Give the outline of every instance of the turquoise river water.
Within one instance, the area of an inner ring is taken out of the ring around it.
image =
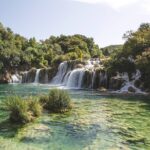
[[[8,114],[2,110],[0,110],[0,150],[150,150],[150,98],[142,96],[113,96],[101,94],[100,92],[87,90],[71,90],[67,89],[72,99],[73,103],[73,109],[69,112],[62,114],[48,114],[44,113],[40,118],[38,118],[33,122],[23,126],[16,125],[9,123],[8,118]],[[13,95],[28,96],[34,95],[45,94],[53,87],[48,85],[28,84],[11,84],[7,85],[0,85],[0,100],[5,100],[7,96]]]

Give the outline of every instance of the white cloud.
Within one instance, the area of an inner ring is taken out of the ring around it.
[[[115,9],[118,9],[124,6],[132,4],[137,2],[140,0],[73,0],[76,1],[86,3],[94,4],[101,3],[106,4],[110,6]]]
[[[116,10],[118,10],[122,8],[123,7],[128,6],[134,4],[138,4],[140,8],[143,8],[141,9],[145,12],[150,12],[150,0],[74,0],[72,1],[76,1],[84,3],[95,4],[99,4],[97,3],[101,4],[105,4],[111,7]]]

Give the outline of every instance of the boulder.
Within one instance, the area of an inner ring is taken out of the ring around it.
[[[140,88],[140,87],[142,83],[140,80],[136,80],[134,84],[135,87]]]
[[[44,68],[40,70],[39,75],[39,82],[42,83],[48,83],[48,69],[46,68]]]
[[[58,68],[53,68],[55,67],[51,68],[47,68],[48,77],[48,81],[51,81],[56,74],[58,70],[56,69]]]
[[[82,87],[85,88],[90,88],[92,81],[92,72],[88,70],[86,70],[84,76],[83,75]]]
[[[39,77],[39,82],[42,83],[46,83],[50,82],[55,75],[57,71],[57,69],[53,68],[44,68],[40,70]]]
[[[101,92],[106,92],[108,90],[106,88],[102,87],[101,86],[98,90]]]
[[[109,87],[111,90],[119,90],[122,86],[125,81],[123,78],[115,76],[116,77],[112,77],[110,78]]]
[[[129,92],[134,93],[136,92],[135,87],[134,89],[131,85],[128,89]]]
[[[10,83],[12,79],[11,78],[11,73],[10,75],[7,71],[3,74],[0,74],[0,83],[5,84]]]

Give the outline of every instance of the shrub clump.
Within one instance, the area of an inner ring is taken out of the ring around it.
[[[9,117],[10,121],[19,123],[27,123],[33,121],[35,118],[36,117],[40,115],[42,111],[42,107],[41,107],[39,102],[36,100],[31,99],[31,98],[28,100],[22,99],[21,97],[17,96],[12,96],[14,97],[9,97],[8,99],[3,101],[2,104],[2,108],[5,110],[10,112],[10,116]]]
[[[32,113],[33,116],[38,117],[42,114],[42,109],[43,109],[38,100],[36,99],[30,98],[28,102],[29,108],[29,109]]]
[[[67,91],[58,89],[54,89],[50,90],[50,91],[48,96],[44,96],[40,97],[40,102],[42,102],[45,109],[46,109],[51,112],[57,113],[61,112],[65,112],[71,109],[72,107],[71,100],[69,94],[68,95]]]

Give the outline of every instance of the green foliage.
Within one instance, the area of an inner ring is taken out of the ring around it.
[[[68,58],[65,60],[75,60],[79,58],[77,53],[75,52],[70,52],[66,54],[66,58]]]
[[[150,46],[150,24],[146,23],[145,24],[141,24],[137,31],[135,32],[130,31],[129,33],[129,31],[124,35],[124,39],[126,39],[126,41],[123,47],[123,53],[127,58],[130,55],[132,55],[135,59],[136,55],[140,55],[144,50],[146,48]]]
[[[136,61],[137,68],[141,70],[142,74],[142,79],[144,82],[144,86],[149,89],[150,89],[150,48],[146,49],[142,54],[143,55],[137,55],[136,58],[135,63]]]
[[[32,113],[32,115],[37,117],[41,115],[42,111],[42,107],[38,100],[31,97],[26,101],[28,101],[29,109]]]
[[[11,96],[13,97],[9,97],[6,101],[5,99],[2,103],[2,108],[5,110],[10,112],[10,121],[14,122],[15,123],[27,123],[31,121],[36,117],[40,115],[42,111],[42,107],[40,105],[38,101],[34,100],[33,100],[30,98],[29,100],[25,100],[18,96]]]
[[[16,97],[10,97],[6,100],[2,102],[4,103],[2,105],[5,110],[10,111],[10,120],[13,122],[23,123],[30,122],[32,120],[32,116],[31,116],[30,112],[28,112],[29,107],[28,106],[27,101],[23,100],[19,97],[15,96]]]
[[[122,72],[127,72],[131,73],[138,69],[142,72],[142,76],[141,78],[144,84],[145,88],[149,88],[150,90],[150,78],[149,80],[150,74],[150,33],[150,24],[148,23],[143,23],[145,24],[141,24],[137,31],[133,32],[134,31],[128,31],[126,34],[125,33],[123,38],[126,40],[124,46],[123,44],[123,49],[119,51],[113,55],[111,55],[111,57],[107,64],[106,65],[108,69],[111,72],[119,71]],[[131,57],[132,59],[132,60],[130,59]]]
[[[52,64],[53,66],[57,66],[62,62],[69,59],[66,59],[68,58],[62,55],[58,56],[57,56],[53,59]]]
[[[129,61],[128,59],[123,58],[121,59],[116,59],[118,60],[114,59],[109,60],[109,64],[110,68],[107,70],[111,73],[114,73],[118,71],[121,72],[128,72],[131,76],[132,73],[136,71],[135,64],[134,63]]]
[[[49,96],[47,95],[41,95],[39,99],[39,101],[44,108],[45,108],[47,103],[49,99]]]
[[[0,71],[5,71],[5,70],[9,71],[13,70],[17,68],[19,70],[29,69],[32,67],[38,68],[51,66],[54,62],[59,63],[64,60],[70,60],[81,59],[85,57],[101,56],[101,51],[98,46],[98,45],[95,44],[93,39],[78,34],[76,35],[68,36],[62,35],[58,37],[52,36],[44,41],[37,42],[35,38],[34,37],[29,39],[29,40],[19,35],[12,32],[10,28],[5,28],[1,23],[0,28],[0,61],[1,59],[0,66]],[[58,61],[59,57],[61,59]]]
[[[68,94],[65,90],[53,89],[51,90],[50,90],[48,98],[47,96],[45,96],[40,98],[40,102],[42,102],[43,103],[45,108],[51,112],[56,112],[56,113],[60,112],[64,112],[69,110],[69,108],[70,110],[72,106],[71,105],[71,100]]]
[[[119,52],[122,50],[123,45],[111,45],[106,47],[105,47],[101,49],[104,55],[107,56],[111,56],[112,58],[113,55],[117,55],[115,54]]]

